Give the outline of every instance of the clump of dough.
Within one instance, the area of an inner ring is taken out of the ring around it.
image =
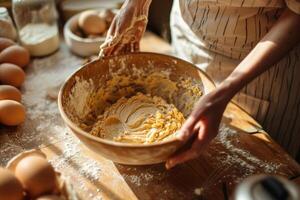
[[[182,113],[172,104],[168,104],[162,97],[146,95],[138,92],[136,95],[129,98],[124,97],[120,99],[115,103],[106,109],[104,113],[98,117],[98,121],[95,123],[90,132],[91,134],[105,139],[128,143],[141,143],[143,144],[159,142],[174,137],[175,133],[182,125],[185,119]]]

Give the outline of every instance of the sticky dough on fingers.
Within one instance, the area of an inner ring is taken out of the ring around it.
[[[134,10],[126,10],[126,6],[131,2],[127,1],[124,5],[124,8],[119,12],[119,17],[124,15],[125,19],[121,20],[117,17],[113,20],[112,25],[109,30],[104,44],[100,46],[100,52],[99,56],[102,57],[112,55],[116,55],[119,53],[123,53],[137,51],[139,50],[139,44],[138,44],[145,31],[148,20],[148,12],[151,0],[146,0],[142,1],[136,1],[134,6]],[[129,44],[131,48],[127,47]]]
[[[100,52],[99,56],[102,57],[112,55],[116,55],[120,53],[139,51],[139,41],[141,38],[145,30],[145,27],[141,28],[140,29],[141,25],[137,27],[138,31],[136,31],[136,24],[139,23],[147,23],[147,17],[145,16],[141,16],[139,17],[134,19],[130,26],[126,30],[121,33],[117,34],[114,36],[107,36],[107,39],[104,44],[102,44],[100,48]],[[130,48],[124,48],[128,45],[133,46]]]

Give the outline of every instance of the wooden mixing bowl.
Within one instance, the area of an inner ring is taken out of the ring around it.
[[[92,135],[82,129],[75,123],[71,119],[66,104],[74,86],[76,83],[76,77],[87,80],[91,79],[97,82],[97,79],[101,76],[105,76],[109,71],[109,65],[112,60],[123,60],[123,65],[129,68],[133,66],[138,67],[142,67],[151,62],[155,68],[162,69],[170,69],[175,76],[185,75],[197,80],[203,84],[202,88],[204,95],[215,88],[214,84],[208,76],[202,71],[192,64],[177,58],[165,55],[153,53],[133,53],[131,54],[113,57],[109,57],[102,59],[98,59],[85,65],[68,78],[62,87],[59,94],[58,100],[59,110],[62,117],[66,124],[77,137],[90,149],[106,158],[118,163],[132,165],[143,165],[159,163],[166,161],[173,153],[181,147],[181,143],[177,140],[173,139],[151,144],[133,144],[116,142],[100,138]]]

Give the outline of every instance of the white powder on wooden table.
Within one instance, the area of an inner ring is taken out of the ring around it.
[[[134,184],[138,186],[144,185],[148,185],[150,182],[154,180],[154,176],[158,175],[156,174],[152,174],[148,172],[144,172],[146,173],[141,173],[138,175],[123,175],[124,179],[129,181],[133,184]]]
[[[61,172],[66,176],[71,178],[73,184],[75,189],[80,193],[82,198],[88,195],[90,200],[96,200],[101,199],[101,189],[93,190],[87,187],[87,182],[95,183],[101,179],[102,170],[100,164],[96,161],[80,153],[80,147],[74,145],[72,141],[68,144],[65,143],[64,148],[67,148],[62,155],[56,157],[50,160],[50,163],[53,165],[55,169]],[[70,166],[74,166],[75,165],[74,169],[70,169]]]
[[[238,140],[237,131],[223,124],[222,124],[218,135],[216,139],[220,143],[227,149],[230,153],[223,162],[227,164],[238,164],[245,168],[245,169],[249,170],[249,173],[254,172],[254,171],[257,167],[255,166],[258,166],[263,169],[264,173],[276,173],[276,171],[281,165],[281,163],[275,163],[262,160],[253,155],[252,153],[248,151],[243,149],[242,147],[238,147],[233,144],[233,142],[239,142]]]
[[[66,170],[65,174],[70,175],[68,172],[72,173],[73,176],[78,176],[79,173],[82,177],[86,178],[90,181],[95,182],[99,180],[101,172],[101,169],[99,163],[93,159],[90,158],[86,156],[81,153],[80,142],[79,140],[74,138],[67,133],[66,133],[61,147],[60,147],[62,151],[62,154],[51,159],[50,162],[58,171],[62,171]],[[74,165],[76,166],[75,171],[70,172],[70,171],[65,169],[65,168],[70,165]],[[73,174],[74,172],[78,174]]]
[[[215,140],[216,144],[220,144],[228,151],[218,152],[214,152],[214,154],[210,154],[208,151],[208,156],[214,157],[212,161],[215,164],[212,166],[222,166],[217,168],[208,175],[206,179],[200,187],[194,189],[194,195],[200,196],[211,187],[224,182],[229,185],[236,184],[240,182],[249,176],[253,175],[257,173],[276,174],[282,165],[282,163],[272,162],[262,160],[254,155],[249,151],[244,149],[240,146],[235,146],[235,143],[239,144],[239,139],[238,132],[222,123],[219,129],[219,133]],[[243,173],[238,175],[233,175],[232,171],[240,171],[237,169],[242,169]],[[226,182],[227,178],[232,180],[235,182]],[[260,169],[257,168],[258,165]]]

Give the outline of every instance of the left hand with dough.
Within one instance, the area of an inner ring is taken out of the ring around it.
[[[99,56],[102,57],[106,56],[122,54],[132,52],[139,51],[140,41],[145,31],[148,20],[148,12],[151,0],[127,0],[113,20],[111,25],[108,31],[106,39],[104,43],[100,47],[100,52]]]

